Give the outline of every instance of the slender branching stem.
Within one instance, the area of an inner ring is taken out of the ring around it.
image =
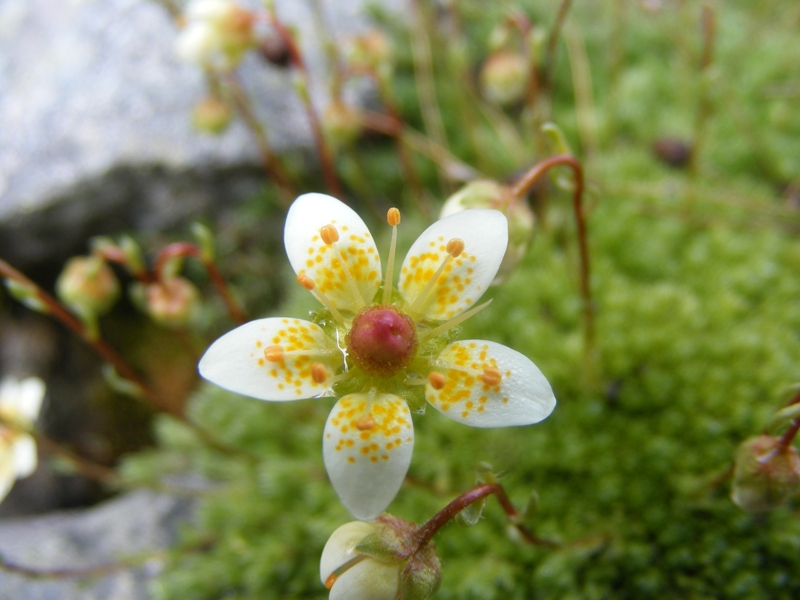
[[[582,166],[576,158],[568,154],[561,154],[549,158],[532,167],[515,185],[512,190],[512,194],[518,198],[523,197],[546,172],[557,166],[568,166],[573,170],[574,176],[573,209],[576,222],[580,259],[580,286],[583,299],[584,333],[587,348],[591,349],[594,345],[594,306],[591,293],[590,276],[590,265],[586,221],[583,205],[584,177]]]
[[[469,505],[490,495],[494,494],[511,522],[525,541],[531,544],[552,548],[559,548],[560,544],[551,540],[542,539],[535,535],[524,524],[517,522],[521,515],[512,504],[501,484],[494,482],[479,485],[460,495],[420,527],[414,534],[415,544],[408,555],[415,554],[431,541],[437,532]]]
[[[336,173],[332,151],[325,138],[317,111],[313,104],[310,89],[310,76],[306,64],[299,47],[291,31],[278,19],[273,7],[270,7],[270,22],[285,45],[289,54],[290,60],[301,79],[301,86],[300,95],[308,117],[314,142],[327,188],[331,193],[344,201],[343,189]]]
[[[781,436],[778,441],[776,452],[784,452],[789,448],[798,432],[800,429],[800,417],[792,420],[788,428]],[[800,392],[798,392],[786,406],[789,406],[800,403]]]
[[[416,22],[411,34],[412,38],[411,42],[414,67],[415,84],[425,130],[428,136],[438,145],[444,148],[448,146],[447,139],[436,94],[432,56],[426,16],[420,0],[411,0],[412,13]],[[447,177],[447,173],[438,162],[440,183],[443,190],[448,191],[450,179]]]
[[[224,75],[224,80],[235,108],[253,135],[266,173],[277,185],[281,202],[286,209],[297,195],[291,181],[280,160],[271,147],[265,127],[256,114],[248,95],[234,73]]]
[[[571,5],[571,0],[562,0],[555,20],[549,34],[545,54],[542,82],[543,86],[550,90],[552,85],[553,72],[555,59],[556,46],[567,15]]]

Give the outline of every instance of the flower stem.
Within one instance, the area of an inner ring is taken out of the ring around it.
[[[277,17],[274,7],[270,6],[270,22],[286,47],[292,64],[297,70],[301,79],[301,88],[298,92],[306,110],[320,164],[328,190],[335,196],[344,201],[344,192],[336,173],[332,152],[323,133],[319,117],[311,99],[310,86],[310,75],[300,50],[291,32]]]
[[[800,429],[800,418],[792,420],[789,427],[779,438],[775,453],[782,452],[786,452],[789,447],[792,443],[796,435]],[[788,406],[800,403],[800,392],[798,392],[787,405]]]
[[[103,340],[93,334],[85,324],[66,309],[52,296],[23,274],[4,261],[0,258],[0,276],[13,280],[32,290],[37,300],[46,307],[47,312],[71,330],[88,344],[107,362],[112,365],[118,374],[123,378],[133,382],[155,407],[164,410],[168,410],[157,394],[116,351]]]
[[[133,383],[141,391],[142,395],[156,410],[170,414],[186,425],[208,446],[223,454],[240,456],[256,463],[260,459],[247,451],[222,443],[206,430],[189,420],[182,410],[177,410],[154,389],[109,345],[102,339],[94,335],[84,323],[67,310],[52,296],[23,274],[0,258],[0,277],[16,281],[32,291],[36,298],[46,308],[46,314],[50,314],[87,343],[102,359],[111,364],[119,376]]]
[[[507,496],[501,484],[495,482],[478,485],[457,497],[418,529],[414,534],[415,543],[409,556],[419,552],[425,545],[429,543],[437,532],[469,505],[492,494],[496,496],[501,506],[511,522],[527,543],[552,548],[559,548],[560,544],[551,540],[542,539],[535,535],[523,524],[517,522],[520,515]]]
[[[284,208],[288,208],[297,194],[288,175],[285,171],[279,159],[271,147],[264,126],[257,117],[247,94],[235,75],[231,73],[225,77],[225,82],[229,90],[235,107],[253,135],[267,175],[273,179],[278,187],[279,195]]]
[[[552,83],[556,46],[567,15],[571,4],[571,0],[562,0],[556,18],[550,31],[547,43],[543,71],[542,84],[547,90],[551,89]]]
[[[430,40],[428,34],[427,19],[420,0],[410,0],[413,15],[416,22],[412,30],[412,51],[416,89],[425,130],[437,145],[447,148],[447,139],[436,94]],[[440,167],[439,174],[440,183],[444,191],[449,194],[449,179],[446,175],[446,171]]]
[[[576,158],[568,154],[561,154],[549,158],[532,167],[516,184],[511,191],[516,198],[522,198],[540,178],[553,167],[562,165],[570,167],[574,172],[575,186],[573,197],[573,210],[576,222],[581,267],[580,274],[580,286],[584,305],[583,309],[584,319],[584,337],[587,349],[592,349],[594,345],[594,306],[591,293],[590,276],[590,265],[587,230],[583,205],[584,178],[582,166]]]

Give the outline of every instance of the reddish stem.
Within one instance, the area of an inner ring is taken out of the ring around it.
[[[213,260],[207,258],[197,245],[186,242],[177,242],[164,247],[157,256],[154,268],[155,280],[160,282],[163,278],[163,271],[169,259],[186,256],[197,258],[204,266],[214,286],[224,302],[233,320],[238,324],[246,323],[247,319],[242,310],[234,299],[226,282]]]
[[[344,193],[335,170],[333,155],[324,137],[319,117],[311,99],[310,88],[310,78],[308,70],[299,48],[292,34],[285,25],[279,21],[274,11],[270,15],[270,22],[286,46],[291,62],[301,76],[305,88],[300,95],[305,107],[311,128],[314,142],[328,190],[335,196],[344,201]]]
[[[248,97],[235,75],[231,73],[225,79],[233,101],[240,115],[253,134],[266,172],[277,184],[283,207],[288,207],[296,195],[294,188],[279,159],[270,147],[265,130],[255,113]]]
[[[796,435],[800,429],[800,418],[793,419],[789,427],[781,436],[778,441],[776,449],[775,448],[776,453],[786,451],[792,443]],[[786,406],[789,406],[800,403],[800,392],[798,392]]]
[[[46,306],[48,312],[79,336],[88,344],[107,362],[111,364],[120,376],[136,384],[153,405],[161,410],[168,410],[158,395],[113,348],[101,339],[95,339],[91,337],[85,324],[62,306],[57,300],[20,272],[4,261],[0,259],[0,275],[18,282],[34,291],[36,298]]]
[[[543,175],[552,168],[561,165],[570,167],[574,172],[575,188],[573,195],[573,210],[576,222],[581,266],[580,279],[581,292],[584,302],[584,332],[587,348],[592,348],[594,344],[594,306],[591,294],[590,275],[590,266],[587,231],[583,203],[584,180],[582,166],[576,158],[568,154],[561,154],[549,158],[532,167],[516,184],[511,191],[516,198],[522,198]]]
[[[560,547],[558,543],[535,536],[525,525],[515,522],[520,515],[507,496],[501,484],[497,483],[488,483],[479,485],[457,497],[418,529],[415,533],[415,547],[409,552],[409,556],[418,553],[425,545],[429,543],[437,532],[469,505],[494,493],[502,507],[514,526],[526,541],[531,544],[553,548]]]

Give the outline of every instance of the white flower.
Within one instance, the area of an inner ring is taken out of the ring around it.
[[[556,402],[547,379],[527,357],[498,343],[480,340],[450,341],[455,326],[487,305],[475,305],[494,278],[508,245],[507,219],[498,211],[481,209],[465,211],[433,223],[412,246],[402,264],[396,291],[393,285],[396,228],[393,235],[385,279],[373,237],[356,212],[328,195],[306,194],[297,199],[288,212],[285,228],[285,250],[302,286],[311,291],[325,308],[311,320],[270,318],[253,321],[229,332],[213,344],[199,362],[200,375],[229,390],[263,400],[284,401],[331,395],[342,396],[331,411],[323,435],[323,459],[335,490],[346,507],[359,519],[370,520],[380,514],[397,494],[410,464],[414,441],[411,409],[423,408],[425,400],[449,418],[474,427],[499,427],[537,423],[551,414]],[[394,229],[400,220],[399,211],[391,209],[388,220]]]
[[[20,381],[7,377],[0,384],[0,502],[8,494],[16,479],[27,477],[35,471],[37,464],[36,444],[32,436],[17,429],[15,425],[24,428],[29,428],[38,416],[45,390],[43,382],[36,378],[30,378]]]

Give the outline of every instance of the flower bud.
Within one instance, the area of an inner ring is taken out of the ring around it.
[[[108,312],[117,300],[120,293],[120,286],[116,276],[107,263],[100,256],[78,256],[69,260],[65,266],[56,283],[56,291],[59,298],[68,306],[82,316],[99,316]]]
[[[416,526],[391,515],[385,514],[370,523],[357,521],[348,523],[338,528],[332,535],[326,544],[321,557],[320,571],[321,579],[330,592],[329,600],[424,600],[437,590],[441,576],[441,565],[431,542],[416,551]]]
[[[509,51],[496,51],[484,62],[480,74],[480,79],[482,91],[487,98],[503,106],[510,106],[522,102],[529,87],[530,67],[528,60],[520,53]]]
[[[353,38],[348,57],[348,61],[351,68],[355,69],[374,70],[380,73],[391,69],[394,58],[394,50],[390,40],[383,31],[373,30]]]
[[[748,512],[762,512],[776,508],[786,501],[800,486],[800,459],[795,448],[791,446],[781,447],[778,438],[766,435],[762,435],[747,440],[740,445],[736,453],[731,497],[734,503]]]
[[[511,188],[489,180],[477,180],[469,183],[445,201],[440,216],[442,218],[463,210],[474,208],[487,208],[499,210],[505,214],[508,220],[509,238],[507,249],[493,284],[497,285],[506,279],[512,273],[527,251],[535,226],[535,217],[525,201],[513,196]]]
[[[321,116],[323,129],[326,137],[331,143],[335,147],[339,148],[348,146],[357,140],[362,131],[362,127],[360,117],[357,110],[338,100],[333,100],[324,110]]]
[[[200,295],[196,287],[188,279],[181,277],[175,277],[146,286],[146,295],[145,299],[147,311],[153,320],[162,325],[169,327],[181,327],[187,325],[195,315],[199,307]]]
[[[192,119],[192,125],[198,130],[202,132],[216,135],[221,133],[227,128],[231,121],[233,116],[233,112],[227,103],[217,96],[209,96],[198,103],[193,110]]]

